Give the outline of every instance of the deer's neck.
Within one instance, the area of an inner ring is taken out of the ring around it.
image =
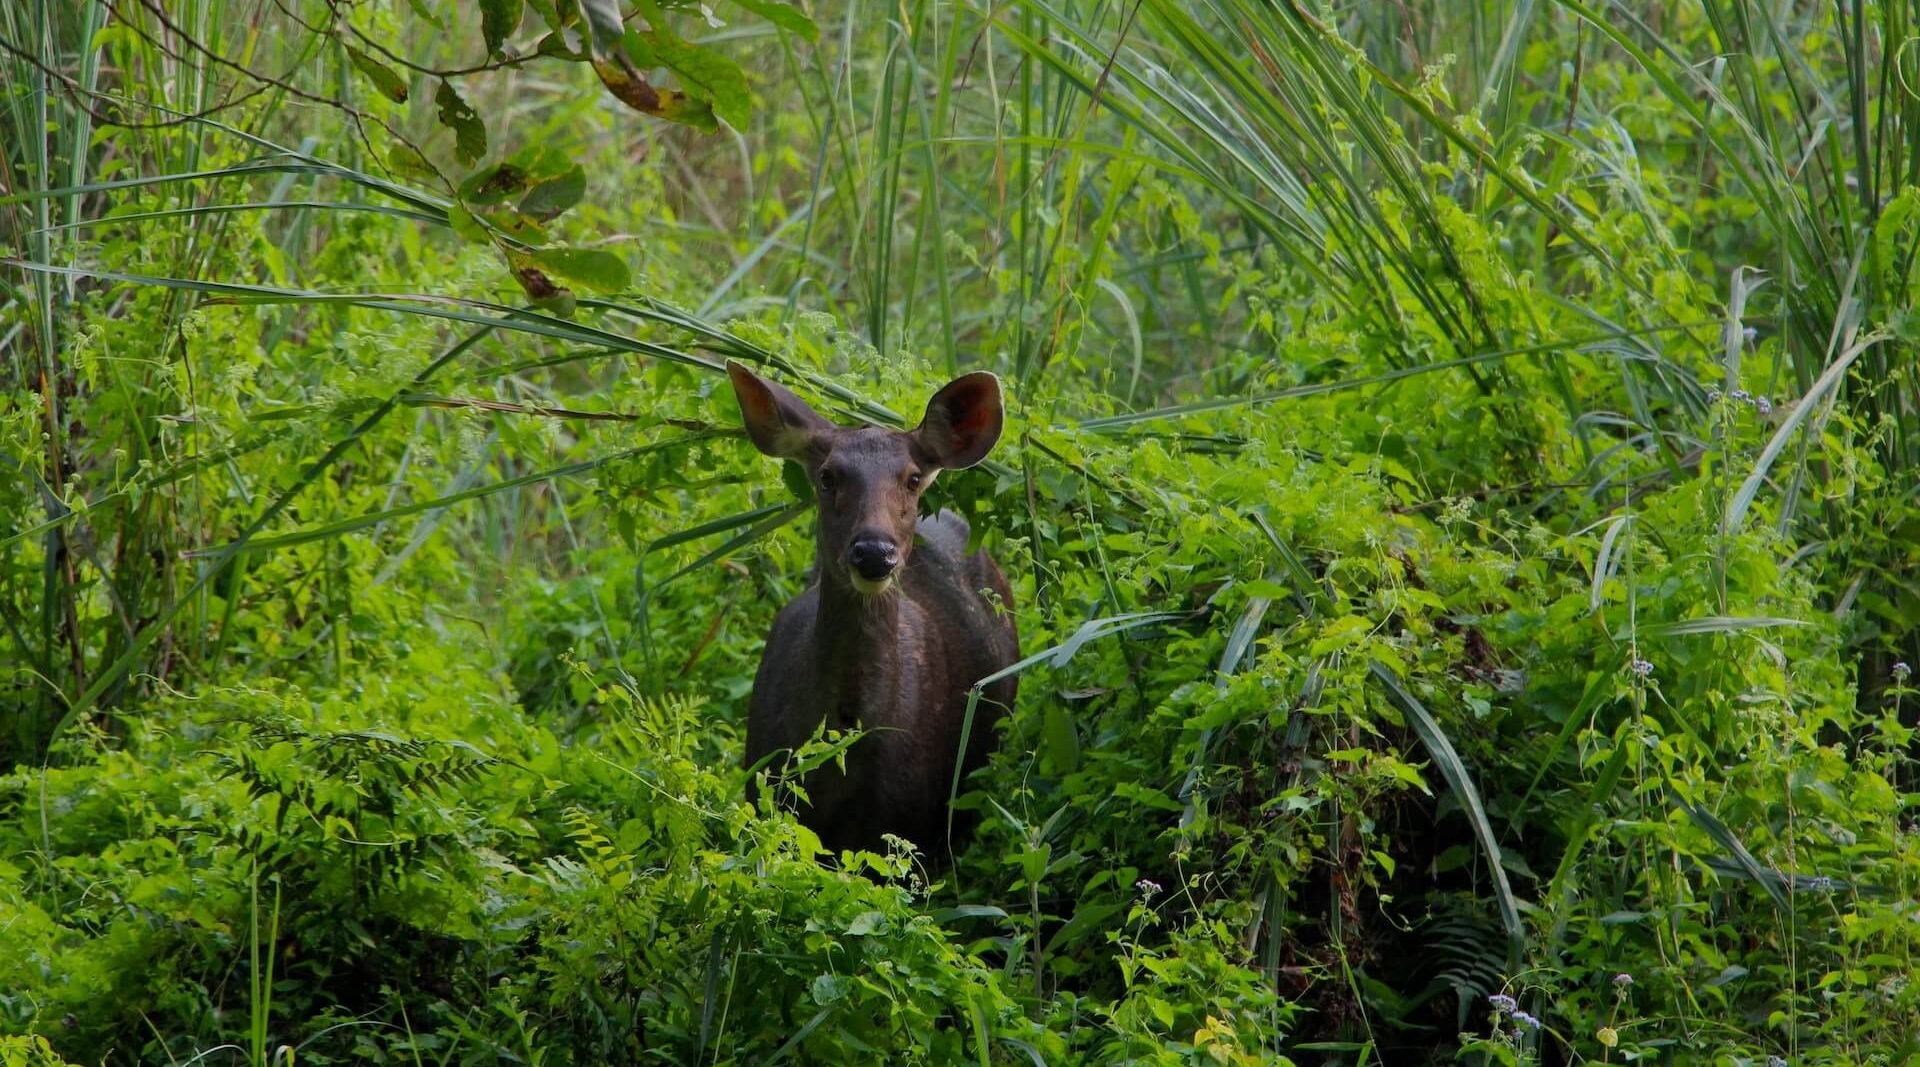
[[[903,662],[908,658],[901,647],[903,637],[902,594],[897,586],[881,596],[867,596],[823,579],[815,630],[818,670],[827,704],[828,727],[841,730],[855,726],[870,729],[888,724],[897,699]]]

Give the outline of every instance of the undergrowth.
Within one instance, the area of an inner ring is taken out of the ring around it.
[[[1916,8],[1910,3],[1423,4],[1021,3],[1006,7],[508,2],[384,5],[29,1],[1,8],[0,326],[0,1064],[171,1063],[1466,1063],[1901,1064],[1920,1058],[1915,713],[1914,303]],[[997,755],[960,796],[982,828],[951,866],[926,841],[831,858],[791,815],[747,800],[742,711],[771,614],[807,583],[806,507],[744,441],[721,365],[746,360],[841,418],[904,426],[945,375],[984,366],[1006,379],[1011,428],[989,464],[936,482],[931,503],[964,512],[1010,577],[1027,662]]]

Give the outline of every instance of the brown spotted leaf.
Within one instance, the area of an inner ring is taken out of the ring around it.
[[[529,186],[529,176],[525,168],[510,160],[477,171],[463,181],[458,190],[461,200],[481,205],[497,204],[524,191]]]
[[[622,57],[617,60],[594,60],[593,67],[610,93],[636,111],[671,121],[679,122],[707,132],[717,131],[718,125],[708,102],[691,97],[683,91],[656,88],[632,64]]]

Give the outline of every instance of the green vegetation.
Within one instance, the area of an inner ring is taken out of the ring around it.
[[[1020,0],[1005,6],[630,0],[11,0],[0,13],[0,1064],[225,1063],[1717,1064],[1920,1064],[1920,765],[1915,764],[1920,575],[1920,2],[1467,0],[1329,6],[1307,0]],[[898,851],[828,862],[789,815],[745,802],[744,705],[770,616],[808,580],[807,502],[743,439],[722,363],[746,361],[845,419],[903,425],[947,375],[984,366],[1007,384],[1010,430],[988,466],[938,481],[933,503],[965,512],[1012,580],[1027,665],[1000,754],[962,790],[982,829],[950,867]]]

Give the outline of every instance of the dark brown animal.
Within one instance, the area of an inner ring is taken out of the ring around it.
[[[816,554],[812,585],[776,615],[751,695],[745,759],[749,767],[797,748],[820,728],[866,731],[845,754],[845,770],[828,763],[806,775],[800,816],[829,849],[883,849],[883,834],[901,835],[935,857],[946,852],[949,797],[957,761],[965,773],[983,764],[996,741],[995,725],[1015,699],[1016,679],[1006,677],[983,690],[963,754],[960,750],[969,688],[1018,659],[1010,585],[985,550],[967,555],[968,524],[950,511],[922,518],[918,499],[940,470],[971,467],[984,459],[1002,432],[1003,410],[998,378],[984,371],[959,377],[932,397],[920,426],[910,432],[832,425],[789,391],[730,361],[728,368],[749,436],[760,452],[800,464],[817,497]],[[954,838],[964,837],[972,822],[955,813]]]

